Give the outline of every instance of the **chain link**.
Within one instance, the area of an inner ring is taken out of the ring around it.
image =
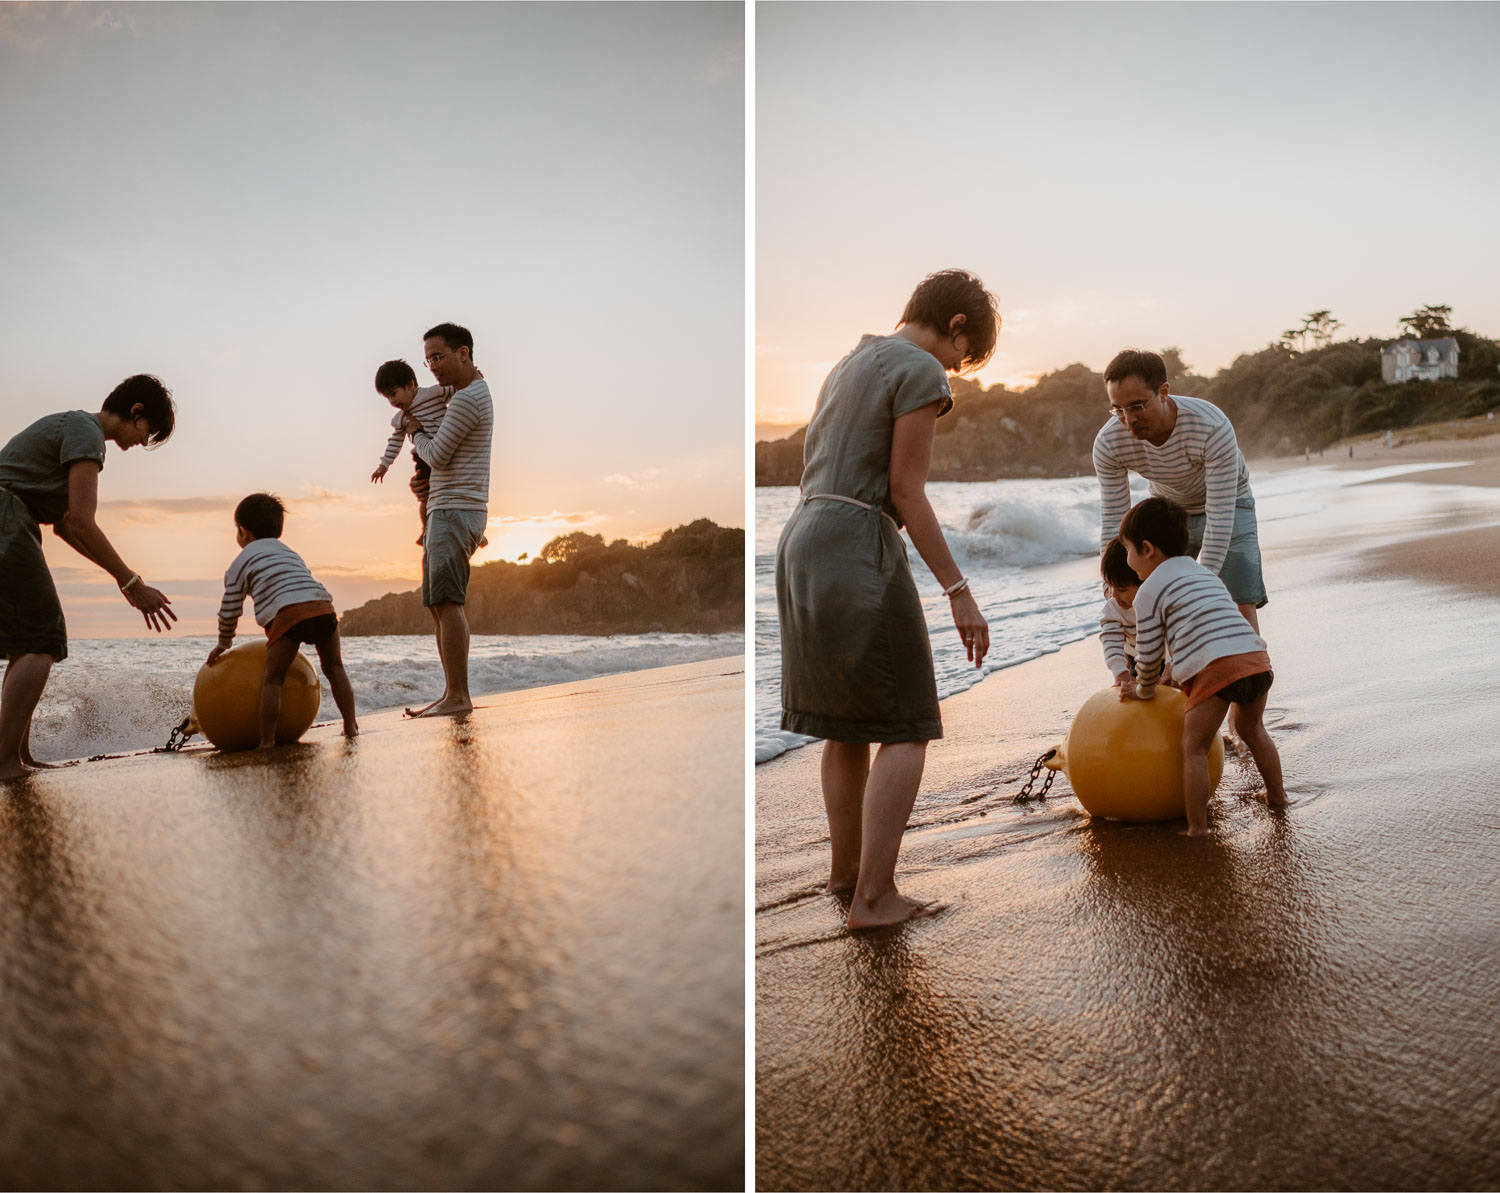
[[[193,734],[189,727],[191,717],[185,717],[180,723],[172,729],[166,744],[153,750],[154,753],[176,752],[181,750]]]
[[[1013,798],[1012,802],[1019,804],[1028,802],[1033,799],[1044,800],[1058,772],[1049,770],[1039,792],[1033,792],[1033,788],[1046,762],[1056,755],[1056,749],[1052,749],[1041,755],[1033,765],[1027,782],[1021,791]]]

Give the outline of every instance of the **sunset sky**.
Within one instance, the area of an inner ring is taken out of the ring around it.
[[[179,430],[158,452],[111,450],[101,480],[101,524],[129,564],[172,597],[186,632],[209,633],[224,569],[237,551],[229,515],[240,496],[265,488],[281,494],[291,509],[285,536],[344,607],[419,582],[418,521],[405,454],[380,487],[368,481],[389,433],[390,408],[372,390],[381,361],[402,356],[427,384],[420,334],[444,319],[468,326],[496,404],[487,559],[514,558],[571,529],[639,540],[698,517],[744,526],[744,13],[737,5],[8,4],[0,7],[0,206],[1,442],[47,412],[98,406],[125,375],[152,371],[176,393]],[[141,622],[101,572],[46,536],[73,637],[140,632]]]
[[[1393,336],[1400,317],[1425,304],[1450,304],[1456,324],[1500,336],[1500,223],[1494,218],[1500,184],[1499,4],[1203,3],[772,4],[756,8],[757,423],[801,423],[810,415],[822,377],[864,332],[890,332],[916,282],[931,270],[957,265],[977,272],[998,296],[1004,323],[996,355],[979,380],[1023,387],[1038,375],[1079,360],[1099,370],[1121,346],[1180,346],[1187,362],[1210,375],[1242,352],[1259,350],[1310,311],[1327,308],[1345,324],[1340,336]]]

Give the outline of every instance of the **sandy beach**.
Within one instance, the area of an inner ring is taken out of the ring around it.
[[[1012,804],[1038,754],[1063,739],[1074,710],[1108,681],[1096,638],[996,674],[944,702],[945,739],[934,744],[897,875],[906,893],[947,903],[941,914],[892,930],[849,936],[838,901],[817,891],[828,859],[815,747],[794,751],[757,768],[757,1183],[760,1188],[1452,1189],[1500,1187],[1500,1024],[1500,840],[1492,717],[1500,655],[1500,504],[1493,495],[1500,438],[1373,450],[1351,468],[1477,460],[1477,464],[1340,489],[1304,522],[1261,525],[1270,602],[1261,615],[1276,674],[1266,718],[1285,765],[1291,807],[1277,815],[1252,797],[1259,784],[1250,760],[1231,758],[1213,805],[1209,840],[1180,837],[1180,824],[1129,826],[1090,821],[1060,778],[1046,804]]]
[[[403,721],[398,711],[367,716],[360,739],[345,744],[332,724],[272,753],[135,755],[56,770],[7,786],[0,801],[0,1187],[11,1189],[580,1188],[742,1188],[744,1176],[744,659],[732,657],[488,697],[467,721]]]

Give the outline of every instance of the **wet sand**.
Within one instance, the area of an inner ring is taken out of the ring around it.
[[[1212,806],[1209,840],[1183,838],[1180,824],[1129,826],[1090,821],[1061,779],[1044,805],[1012,805],[1036,756],[1063,739],[1074,710],[1108,680],[1095,638],[998,674],[944,702],[945,739],[934,744],[897,876],[906,894],[948,902],[947,911],[902,927],[852,936],[842,931],[840,902],[813,889],[826,876],[827,835],[818,792],[818,747],[793,752],[757,769],[757,1183],[760,1188],[1470,1189],[1500,1187],[1500,755],[1493,726],[1500,658],[1500,584],[1474,558],[1496,546],[1500,511],[1460,489],[1360,485],[1330,501],[1327,526],[1293,539],[1284,523],[1261,526],[1272,602],[1261,613],[1277,677],[1266,718],[1285,767],[1291,807],[1275,814],[1252,797],[1260,785],[1249,759],[1231,760]],[[1464,583],[1439,583],[1434,569],[1470,577]]]
[[[722,659],[488,698],[468,720],[403,722],[397,712],[365,717],[365,736],[347,745],[332,724],[270,754],[133,756],[58,770],[0,788],[0,1187],[129,1189],[468,1188],[740,1189],[744,1179],[744,659]]]

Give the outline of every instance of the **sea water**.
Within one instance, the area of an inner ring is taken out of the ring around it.
[[[194,679],[216,641],[213,637],[143,633],[131,638],[70,640],[68,660],[54,667],[33,720],[32,749],[39,761],[56,761],[150,748],[165,744],[171,730],[189,712]],[[743,654],[745,637],[737,632],[708,635],[659,633],[623,636],[544,635],[473,635],[470,647],[470,687],[476,696],[596,678],[605,675]],[[443,691],[443,675],[432,637],[393,636],[343,637],[341,647],[360,713],[435,700]],[[322,672],[320,720],[337,718],[336,708]],[[302,653],[317,666],[314,649],[303,646]]]
[[[1049,653],[1098,631],[1103,598],[1096,565],[1089,564],[1099,551],[1099,493],[1095,477],[929,483],[926,490],[957,563],[989,623],[992,644],[980,670],[972,666],[952,624],[948,600],[902,531],[930,632],[939,697],[944,698],[970,687],[985,675]],[[775,544],[800,497],[793,487],[767,487],[756,490],[755,545],[755,758],[760,763],[815,739],[780,730],[780,644],[775,595]],[[1333,493],[1353,485],[1452,465],[1392,465],[1360,470],[1309,467],[1252,477],[1259,524],[1305,518],[1311,527]],[[1132,474],[1131,502],[1148,496],[1147,483]]]

